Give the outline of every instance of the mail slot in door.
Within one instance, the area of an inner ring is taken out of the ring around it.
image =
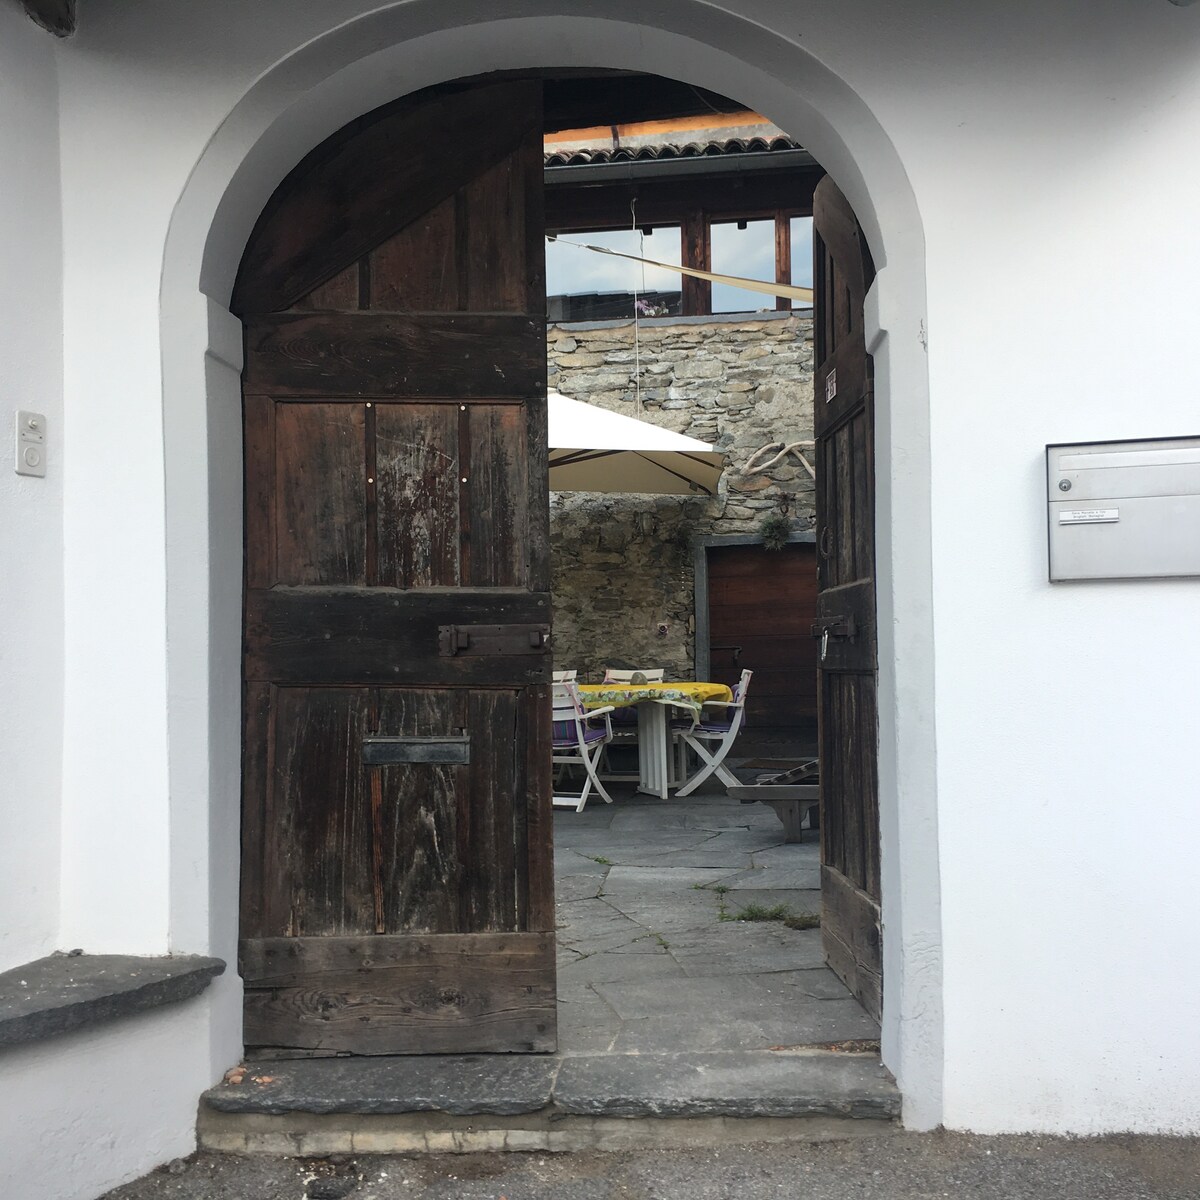
[[[1049,573],[1051,581],[1200,576],[1200,437],[1050,445],[1046,446],[1049,536]]]

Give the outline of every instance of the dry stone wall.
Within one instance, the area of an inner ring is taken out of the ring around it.
[[[548,331],[549,385],[568,396],[643,419],[711,443],[726,457],[718,496],[696,497],[576,493],[551,494],[551,526],[555,620],[555,666],[579,669],[582,678],[598,679],[604,665],[663,666],[674,677],[690,677],[695,659],[693,544],[700,537],[735,534],[756,537],[768,516],[783,515],[794,532],[813,527],[814,481],[793,453],[767,472],[742,470],[764,446],[812,439],[813,385],[812,321],[808,315],[764,314],[750,318],[666,318],[640,322],[636,348],[633,322],[604,322],[551,326]],[[640,364],[640,412],[634,377]]]

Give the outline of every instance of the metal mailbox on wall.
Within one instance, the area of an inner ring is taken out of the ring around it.
[[[1049,572],[1051,581],[1200,576],[1200,436],[1163,439],[1048,445],[1046,449],[1049,522]]]

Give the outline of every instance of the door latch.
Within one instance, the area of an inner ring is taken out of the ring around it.
[[[543,650],[550,642],[550,626],[542,624],[513,624],[509,625],[445,625],[438,628],[439,656],[473,656],[524,655]]]
[[[820,662],[826,662],[830,638],[849,641],[855,641],[858,631],[854,616],[831,616],[819,618],[812,623],[810,631],[812,637],[821,639],[820,654]]]

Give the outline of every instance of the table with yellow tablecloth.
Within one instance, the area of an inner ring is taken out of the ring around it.
[[[698,714],[702,704],[708,701],[732,701],[732,691],[727,685],[710,682],[667,681],[652,683],[579,685],[578,690],[586,708],[594,708],[609,705],[616,707],[636,705],[638,722],[639,779],[638,790],[666,799],[671,782],[669,769],[670,747],[668,709],[674,705]]]

